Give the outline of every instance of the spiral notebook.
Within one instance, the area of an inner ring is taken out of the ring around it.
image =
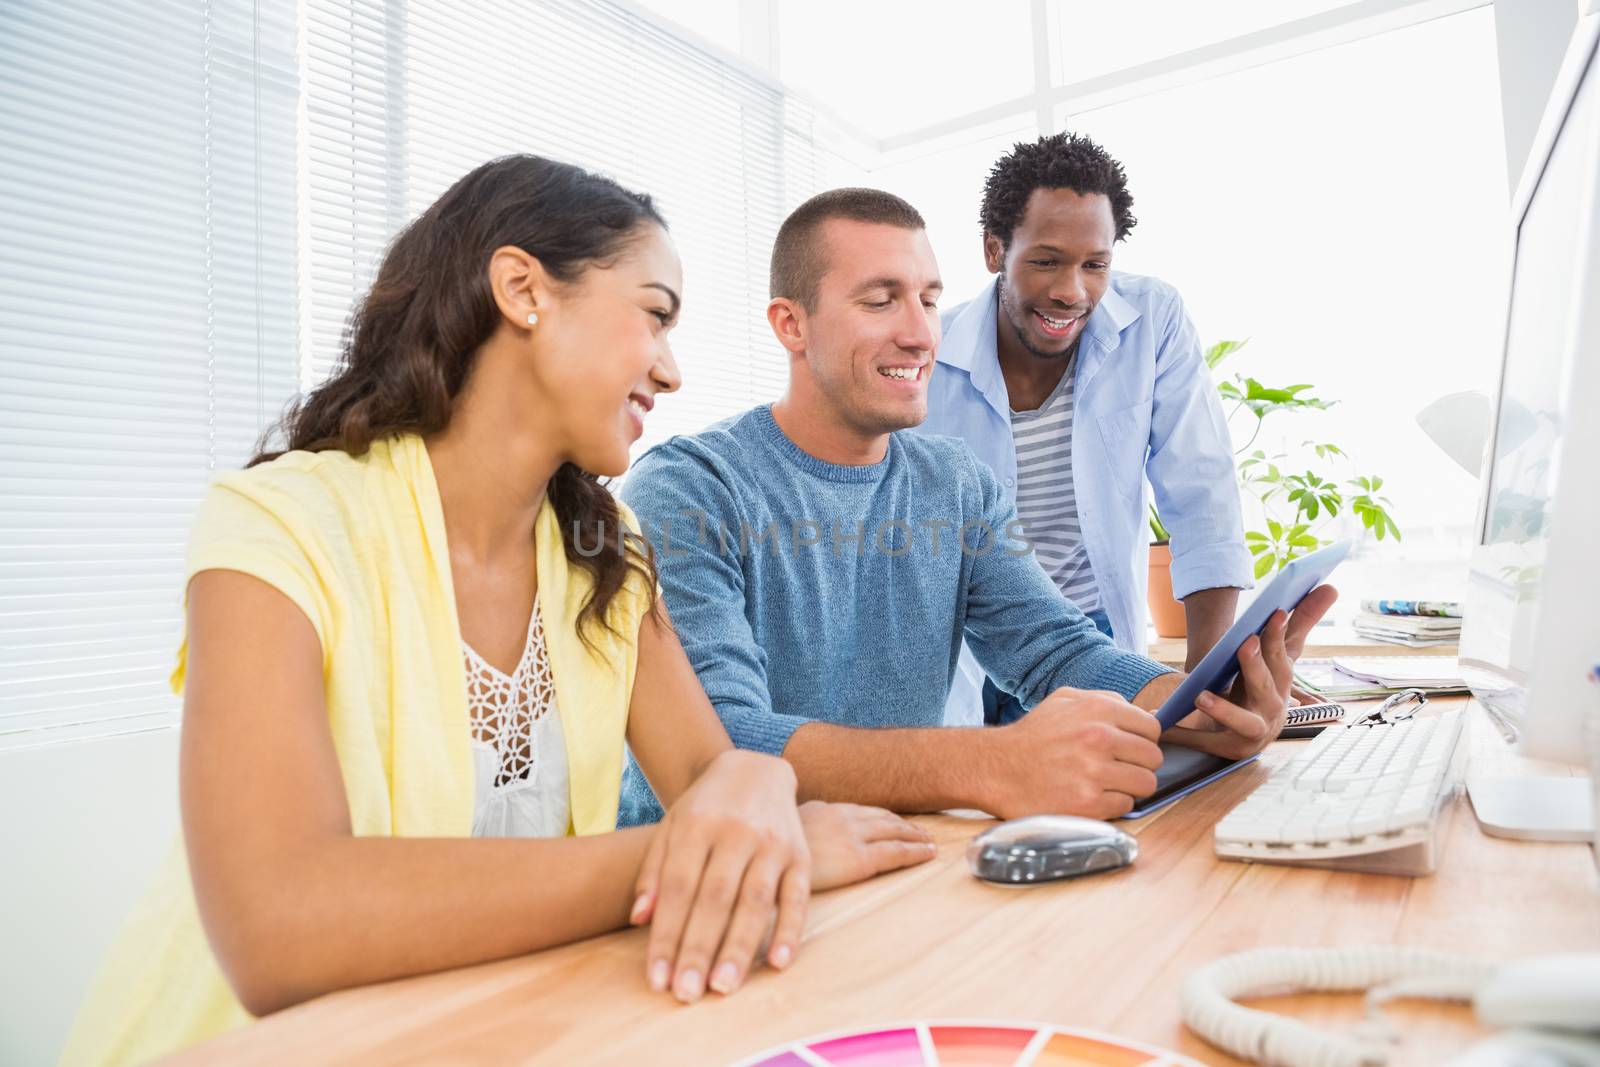
[[[1342,706],[1332,703],[1290,707],[1287,711],[1285,726],[1290,727],[1334,722],[1342,720],[1345,710]]]

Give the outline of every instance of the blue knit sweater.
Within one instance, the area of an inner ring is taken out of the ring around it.
[[[789,440],[764,405],[694,435],[676,437],[648,451],[631,470],[621,494],[655,547],[665,601],[690,661],[736,746],[780,754],[795,729],[812,720],[857,727],[938,727],[963,637],[996,684],[1030,708],[1057,687],[1112,690],[1129,698],[1167,668],[1117,647],[1056,589],[1034,558],[992,472],[958,438],[892,433],[885,459],[869,466],[839,466],[814,458]],[[622,825],[653,821],[661,809],[631,760],[623,786]]]

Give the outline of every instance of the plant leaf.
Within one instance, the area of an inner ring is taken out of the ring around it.
[[[1248,339],[1236,341],[1232,340],[1219,341],[1205,351],[1204,358],[1208,368],[1213,369],[1233,353],[1248,343]]]

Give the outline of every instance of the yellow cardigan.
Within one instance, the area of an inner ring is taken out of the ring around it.
[[[418,436],[408,435],[377,442],[359,459],[340,452],[291,452],[270,463],[220,477],[203,501],[189,545],[185,580],[207,569],[236,570],[261,578],[291,598],[310,619],[321,641],[326,704],[355,834],[368,836],[465,837],[472,831],[473,778],[463,662],[442,509],[426,449]],[[103,964],[67,1045],[62,1065],[137,1064],[244,1024],[251,1019],[225,982],[201,928],[180,840]],[[558,521],[547,500],[536,522],[538,601],[564,731],[570,778],[572,833],[587,835],[614,830],[624,756],[624,737],[637,660],[637,629],[655,594],[634,576],[613,601],[608,616],[615,633],[589,628],[595,652],[578,638],[577,616],[592,584],[586,571],[568,565]],[[184,641],[171,682],[181,693],[188,641]]]

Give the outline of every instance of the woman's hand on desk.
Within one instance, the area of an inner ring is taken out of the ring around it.
[[[848,885],[894,870],[926,862],[936,854],[937,848],[930,834],[921,828],[882,808],[851,804],[810,801],[800,806],[800,815],[810,847],[812,859],[812,891],[821,891]]]
[[[654,991],[667,990],[685,1003],[699,998],[707,987],[727,994],[743,983],[766,932],[773,927],[767,961],[779,969],[790,963],[799,942],[812,885],[812,857],[795,799],[796,781],[792,768],[780,758],[731,749],[720,754],[667,811],[657,829],[639,872],[631,922],[651,925],[647,954],[647,980]]]

